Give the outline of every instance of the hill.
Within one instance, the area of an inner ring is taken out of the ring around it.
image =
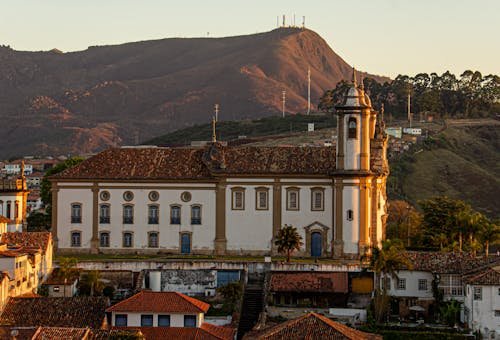
[[[319,35],[307,29],[281,28],[266,33],[222,38],[177,38],[137,42],[113,46],[90,47],[85,51],[65,53],[59,51],[37,52],[15,51],[7,47],[0,47],[0,118],[4,125],[3,142],[0,146],[0,158],[23,154],[49,154],[94,152],[110,146],[133,144],[170,131],[208,121],[215,102],[221,105],[220,120],[236,120],[266,116],[280,112],[282,89],[287,91],[286,112],[294,113],[306,111],[307,67],[311,68],[311,91],[314,104],[326,89],[333,88],[338,81],[351,78],[351,67],[335,53]],[[373,76],[380,81],[389,79]]]

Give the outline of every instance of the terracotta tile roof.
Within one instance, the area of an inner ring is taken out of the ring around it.
[[[348,293],[348,278],[347,273],[338,272],[332,273],[306,272],[302,273],[293,272],[295,273],[273,273],[271,277],[270,286],[270,290],[274,292],[306,292],[329,293]]]
[[[118,336],[127,334],[134,335],[142,335],[142,333],[137,329],[93,329],[91,333],[90,339],[95,340],[109,340],[113,335],[115,339],[118,339]]]
[[[471,285],[489,285],[500,286],[500,272],[492,268],[489,268],[479,273],[473,274],[465,277],[464,280],[467,283]]]
[[[166,179],[214,179],[214,173],[237,174],[258,174],[265,175],[286,174],[325,175],[335,168],[335,150],[331,148],[315,147],[219,147],[208,147],[204,149],[184,148],[173,149],[169,148],[131,148],[111,149],[104,151],[65,171],[52,176],[53,179],[106,179],[123,180]]]
[[[102,327],[105,317],[105,310],[108,304],[108,299],[104,297],[77,297],[55,298],[15,298],[9,298],[9,299],[0,317],[0,325],[9,326],[27,327],[32,326],[71,327],[83,328],[89,327],[98,329]]]
[[[17,330],[18,335],[16,336],[16,340],[31,340],[34,335],[38,330],[39,327],[36,326],[32,327],[16,327],[0,326],[0,339],[12,339],[11,334],[12,330]]]
[[[339,340],[343,339],[364,340],[382,340],[383,336],[363,332],[333,321],[325,317],[315,313],[309,313],[303,316],[272,327],[259,331],[248,333],[244,336],[244,339],[274,340],[305,339],[334,339]]]
[[[214,325],[204,322],[201,326],[200,328],[213,335],[219,338],[220,339],[233,339],[236,334],[236,330],[230,327],[218,326]]]
[[[91,333],[90,329],[86,328],[57,327],[39,327],[38,329],[32,338],[32,340],[62,339],[69,340],[85,340]]]
[[[169,313],[206,313],[211,305],[201,301],[176,292],[163,292],[141,291],[133,296],[118,303],[110,307],[105,311],[116,311],[123,312],[144,311],[158,313],[162,312]]]
[[[50,232],[8,232],[1,235],[1,243],[14,244],[21,245],[25,247],[37,247],[42,249],[43,253],[46,253],[48,247],[52,242],[52,236]]]
[[[473,256],[467,253],[453,252],[433,252],[411,251],[407,251],[408,257],[413,264],[413,271],[426,271],[435,273],[452,274],[464,274],[478,270],[494,264],[500,264],[500,257],[495,255],[487,258],[483,257],[479,258]]]
[[[229,337],[221,337],[217,335],[213,334],[202,328],[195,328],[173,327],[112,327],[112,329],[117,330],[137,330],[141,332],[144,336],[146,340],[155,339],[164,339],[187,340],[231,340],[235,337],[227,338]]]
[[[65,284],[65,279],[62,275],[60,268],[54,268],[47,280],[43,283],[49,285],[61,285]],[[75,270],[75,271],[71,273],[71,277],[67,277],[66,280],[66,284],[73,284],[80,276],[80,270]]]
[[[18,257],[28,255],[27,253],[19,249],[15,249],[11,250],[8,250],[0,251],[0,257]]]
[[[14,221],[2,215],[0,215],[0,223],[11,223]]]

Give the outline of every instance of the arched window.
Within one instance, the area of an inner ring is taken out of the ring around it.
[[[171,206],[170,220],[170,224],[181,224],[181,207],[176,205],[172,205],[174,206]]]
[[[108,204],[101,204],[100,207],[100,223],[103,224],[109,224],[110,222],[110,208]]]
[[[71,233],[71,247],[81,247],[81,232],[77,231],[75,231]]]
[[[124,248],[128,248],[133,247],[133,234],[130,232],[127,232],[123,233],[123,246]]]
[[[14,214],[14,218],[17,219],[18,219],[20,215],[20,211],[19,202],[17,201],[15,201]]]
[[[124,205],[123,208],[123,224],[133,224],[133,206],[131,205]]]
[[[347,209],[347,220],[352,221],[354,219],[353,210],[349,209],[348,211]]]
[[[9,201],[7,201],[6,208],[6,217],[10,219],[11,217],[11,202]]]
[[[71,223],[81,223],[82,221],[81,213],[82,207],[83,206],[79,203],[74,203],[72,204],[71,205]]]
[[[197,225],[201,224],[201,206],[197,205],[195,205],[191,207],[191,224]]]
[[[148,224],[158,224],[159,222],[159,209],[157,205],[151,205],[149,206],[148,207]]]
[[[352,139],[356,139],[357,137],[357,119],[352,117],[348,119],[348,138]]]
[[[148,247],[151,248],[158,248],[158,233],[156,232],[150,232],[148,235]]]
[[[100,235],[100,247],[109,247],[110,245],[110,233],[108,232],[101,232]]]

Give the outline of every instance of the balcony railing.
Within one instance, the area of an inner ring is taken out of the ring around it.
[[[82,219],[81,216],[71,216],[71,223],[81,223]]]
[[[158,217],[148,217],[148,224],[158,224],[159,222],[159,221]]]
[[[180,224],[180,217],[171,217],[170,222],[170,224]]]
[[[109,224],[110,222],[110,217],[108,216],[101,216],[100,219],[100,223],[103,224]]]
[[[133,224],[133,217],[123,217],[123,224]]]
[[[201,218],[192,218],[191,220],[191,224],[194,225],[200,225],[201,223]]]

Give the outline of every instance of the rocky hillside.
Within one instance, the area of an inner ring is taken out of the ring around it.
[[[29,52],[15,51],[7,47],[0,47],[0,118],[4,127],[0,149],[0,158],[24,154],[86,153],[121,144],[133,144],[187,126],[208,121],[215,102],[221,105],[220,120],[235,120],[275,114],[281,111],[281,90],[287,90],[287,111],[293,113],[306,111],[307,67],[311,67],[312,83],[312,99],[315,104],[325,89],[333,88],[339,80],[351,78],[351,67],[332,50],[320,36],[313,31],[289,28],[253,35],[222,38],[179,38],[137,42],[113,46],[89,47],[86,51],[63,53],[55,49],[47,52]],[[381,81],[388,78],[374,77]]]

